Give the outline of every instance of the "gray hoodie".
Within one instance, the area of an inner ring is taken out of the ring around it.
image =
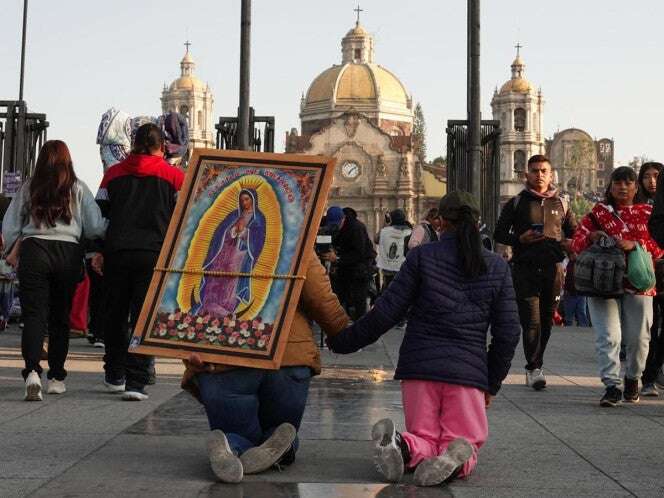
[[[34,237],[49,240],[55,240],[78,243],[82,236],[89,239],[103,238],[107,227],[108,221],[102,217],[101,212],[92,194],[86,184],[78,179],[74,187],[74,194],[72,200],[72,218],[70,223],[66,224],[61,220],[56,221],[55,227],[49,227],[44,224],[36,226],[33,219],[27,215],[30,198],[30,183],[26,182],[12,200],[2,222],[2,232],[6,250],[10,250],[16,239]]]

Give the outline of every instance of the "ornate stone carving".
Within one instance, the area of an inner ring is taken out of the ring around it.
[[[376,176],[381,177],[385,177],[386,175],[386,168],[383,160],[383,156],[382,154],[377,156],[376,163]]]
[[[407,158],[404,156],[402,156],[400,162],[400,172],[401,176],[406,177],[410,176],[409,175],[409,171]]]
[[[345,119],[344,124],[345,131],[348,138],[351,139],[355,136],[360,120],[358,114],[348,114]]]

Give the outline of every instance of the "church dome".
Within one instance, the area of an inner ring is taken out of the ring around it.
[[[504,83],[501,88],[499,93],[502,95],[512,92],[519,93],[529,93],[533,90],[533,86],[529,81],[524,78],[518,78],[516,79],[511,79]]]
[[[303,122],[324,120],[340,112],[346,112],[352,109],[369,117],[376,123],[383,121],[397,122],[412,125],[413,114],[412,101],[406,88],[397,76],[390,71],[374,62],[374,38],[358,23],[342,38],[342,62],[326,69],[313,80],[302,100],[300,116]]]
[[[409,101],[408,94],[403,84],[394,74],[379,65],[367,63],[347,63],[342,65],[336,65],[329,68],[316,77],[306,93],[305,105],[326,101],[350,104],[353,100],[364,101],[375,101],[379,99],[406,106]]]
[[[172,82],[168,89],[172,90],[204,90],[208,86],[195,76],[181,76]]]

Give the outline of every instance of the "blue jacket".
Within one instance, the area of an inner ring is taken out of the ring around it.
[[[443,234],[440,241],[419,246],[409,251],[406,260],[396,277],[368,314],[336,336],[328,339],[333,352],[350,353],[374,342],[407,315],[408,323],[401,347],[395,379],[433,380],[475,387],[495,395],[509,370],[520,333],[520,325],[509,266],[500,256],[484,250],[487,272],[475,279],[468,279],[463,275],[454,234]],[[487,349],[487,334],[490,327],[491,341]]]

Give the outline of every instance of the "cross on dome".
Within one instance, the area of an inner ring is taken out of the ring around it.
[[[189,48],[192,44],[188,39],[184,44],[186,48],[186,53],[189,53]]]
[[[359,26],[360,22],[360,13],[364,11],[365,10],[361,9],[359,3],[355,9],[352,9],[356,12],[357,16],[356,21],[356,26]]]
[[[518,41],[516,45],[515,46],[515,47],[517,50],[517,57],[519,57],[520,53],[520,48],[523,48],[523,44],[522,46]]]

